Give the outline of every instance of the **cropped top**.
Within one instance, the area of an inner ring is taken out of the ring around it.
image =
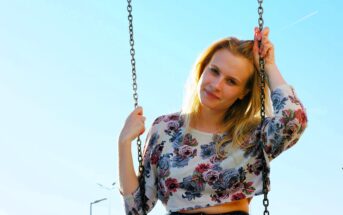
[[[273,116],[265,118],[263,125],[259,125],[246,140],[254,146],[247,149],[239,147],[232,148],[232,141],[223,142],[222,148],[226,152],[223,157],[217,155],[215,147],[228,133],[220,133],[216,134],[208,133],[191,128],[189,132],[185,132],[184,119],[179,112],[161,116],[154,121],[147,135],[146,141],[143,152],[143,164],[145,168],[144,175],[146,183],[145,188],[145,194],[147,198],[146,209],[150,212],[159,198],[167,211],[172,212],[202,208],[230,202],[262,194],[263,183],[262,172],[262,163],[263,155],[267,163],[267,171],[269,175],[269,162],[296,143],[307,125],[307,117],[304,107],[296,95],[293,87],[285,84],[278,87],[271,92],[271,97],[273,108]],[[139,187],[133,193],[124,196],[120,190],[124,200],[126,214],[142,214],[141,191]],[[261,134],[263,139],[263,154],[260,147],[259,138]],[[270,190],[269,182],[266,189]]]

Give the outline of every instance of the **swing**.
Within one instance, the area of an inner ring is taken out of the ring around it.
[[[136,81],[136,67],[134,42],[133,31],[133,21],[131,0],[127,0],[128,4],[127,8],[128,14],[129,27],[130,43],[130,52],[131,58],[133,89],[134,107],[136,108],[138,105],[137,82]],[[145,186],[145,179],[143,175],[144,170],[141,146],[140,136],[138,136],[136,144],[137,144],[138,153],[139,169],[139,173],[140,177],[138,178],[141,191],[142,195],[141,196],[143,214],[146,215],[146,205]],[[260,113],[261,117],[261,123],[260,121],[261,128],[265,118],[265,94],[264,96],[265,82],[264,60],[260,55],[259,60],[259,65],[260,69],[259,72],[261,79],[260,87],[261,91],[260,97],[261,99],[261,109]],[[264,196],[263,201],[264,209],[264,215],[268,215],[270,214],[268,210],[269,203],[267,185],[270,182],[268,176],[268,170],[265,158],[262,160],[263,164],[263,169],[262,173],[263,181],[263,192]],[[259,19],[258,17],[259,30],[262,31],[264,22],[262,15],[263,15],[263,8],[262,6],[263,0],[257,0],[259,5],[258,8]],[[259,145],[260,149],[263,153],[263,143],[261,135]],[[262,42],[260,39],[258,42],[258,47],[260,48]]]

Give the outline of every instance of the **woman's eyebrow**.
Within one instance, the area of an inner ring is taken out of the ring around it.
[[[233,76],[227,75],[229,76],[226,76],[227,79],[231,79],[229,78],[233,79],[238,82],[241,82],[239,79]],[[214,64],[210,64],[210,66],[214,67],[221,73],[222,73],[219,67]]]

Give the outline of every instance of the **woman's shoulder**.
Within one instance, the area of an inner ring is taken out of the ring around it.
[[[171,122],[176,122],[182,120],[183,118],[180,111],[176,112],[174,112],[163,115],[158,116],[154,121],[153,124],[153,126],[161,124],[161,123],[166,124],[167,124]]]

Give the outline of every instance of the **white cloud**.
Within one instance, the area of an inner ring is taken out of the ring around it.
[[[281,28],[281,31],[287,30],[288,29],[299,23],[304,21],[317,14],[318,14],[318,11],[313,11],[315,12],[312,12],[300,18],[294,22]]]

